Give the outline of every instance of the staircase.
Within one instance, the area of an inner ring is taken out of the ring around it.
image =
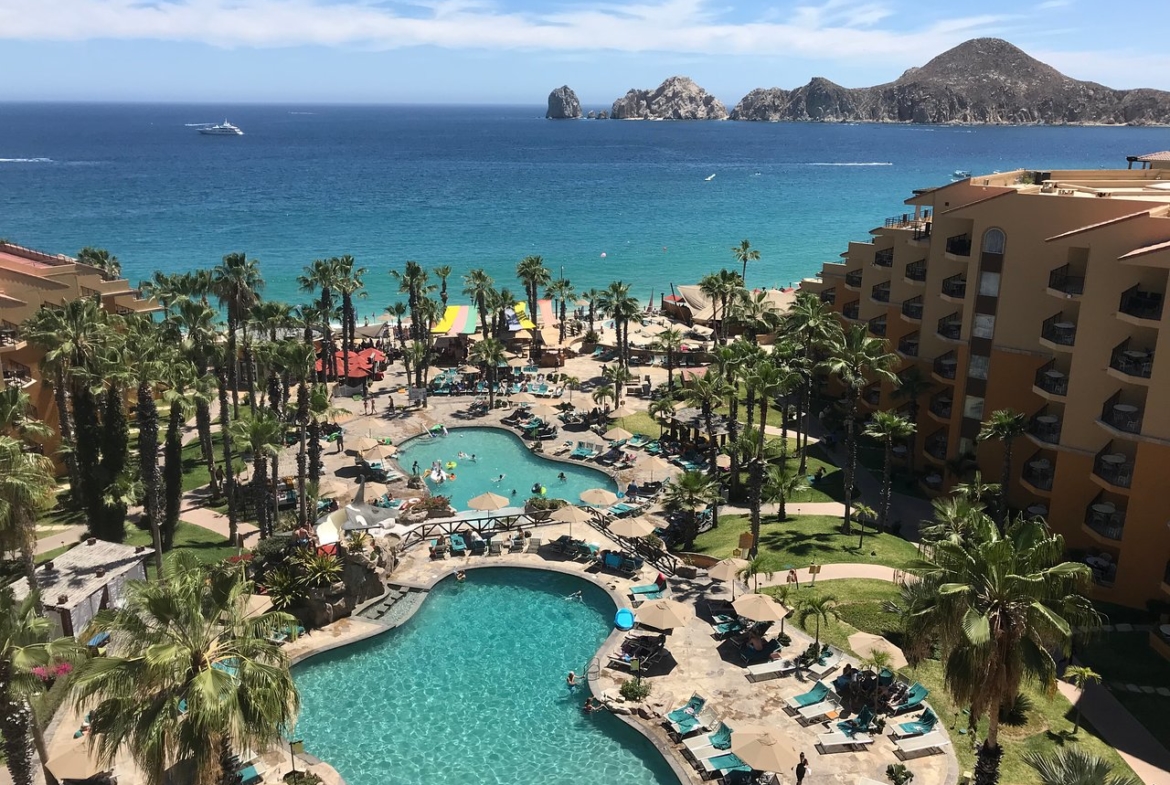
[[[383,597],[361,610],[357,615],[364,619],[389,626],[397,626],[414,612],[425,598],[426,592],[420,589],[393,585],[389,585],[387,592]]]

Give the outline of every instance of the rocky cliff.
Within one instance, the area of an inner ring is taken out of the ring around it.
[[[580,102],[572,89],[566,85],[555,89],[548,95],[548,107],[546,113],[546,118],[553,119],[579,119],[582,115]]]
[[[727,119],[728,113],[724,105],[689,78],[676,76],[668,79],[653,91],[632,89],[623,97],[613,103],[610,114],[613,119],[673,120],[718,120]]]
[[[1170,124],[1170,93],[1151,89],[1115,90],[1096,83],[1071,79],[1002,39],[972,39],[936,57],[920,68],[911,68],[893,82],[866,88],[846,88],[822,78],[814,78],[809,84],[791,91],[778,88],[753,90],[737,104],[730,116],[733,120],[784,121],[833,121],[929,123],[1076,124]]]

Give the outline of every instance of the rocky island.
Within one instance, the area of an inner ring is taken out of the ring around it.
[[[728,117],[727,109],[721,102],[687,77],[676,76],[668,79],[654,90],[630,89],[626,95],[613,103],[610,114],[611,119],[674,120],[722,120]]]
[[[548,96],[546,119],[579,119],[582,115],[580,103],[574,91],[566,85],[555,89]]]
[[[819,77],[794,90],[775,88],[751,90],[735,107],[729,117],[734,120],[856,122],[1038,124],[1170,124],[1170,92],[1149,89],[1115,90],[1093,82],[1074,80],[1002,39],[983,38],[970,40],[936,57],[922,67],[909,69],[893,82],[865,88],[846,88]]]

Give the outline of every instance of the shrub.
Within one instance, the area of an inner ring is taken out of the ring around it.
[[[284,782],[288,785],[318,785],[323,782],[322,778],[318,775],[314,773],[306,771],[289,771],[283,777]]]
[[[270,571],[265,577],[264,586],[267,595],[272,603],[274,609],[278,611],[285,611],[302,603],[305,597],[301,580],[286,567],[282,567]]]
[[[1001,704],[999,711],[1000,722],[1006,725],[1019,727],[1027,724],[1028,714],[1034,707],[1033,700],[1023,693],[1018,693],[1011,701]]]
[[[596,344],[600,337],[599,333],[594,330],[587,330],[583,336],[583,344]]]
[[[886,776],[893,785],[905,785],[914,779],[914,773],[909,770],[905,764],[900,763],[887,765]]]
[[[307,588],[324,588],[340,580],[343,570],[341,563],[335,556],[326,554],[317,555],[313,554],[307,554],[297,559],[297,565],[301,573],[301,583]]]
[[[563,507],[567,504],[564,500],[542,496],[532,496],[527,500],[526,505],[527,508],[534,511],[551,511],[559,509]]]
[[[439,511],[450,508],[450,498],[443,496],[431,496],[422,499],[413,505],[411,509],[416,510],[429,512],[438,510]]]
[[[372,542],[372,538],[369,534],[359,531],[354,531],[347,537],[346,548],[349,552],[357,554],[363,553]]]
[[[652,685],[644,680],[636,677],[622,683],[619,691],[622,697],[628,700],[638,702],[644,701],[651,693]]]

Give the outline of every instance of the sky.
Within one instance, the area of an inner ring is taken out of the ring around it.
[[[1071,76],[1117,87],[1170,88],[1170,57],[1146,31],[1170,30],[1170,4],[1151,0],[937,0],[509,0],[0,0],[0,101],[126,101],[324,103],[542,104],[550,89],[568,83],[587,107],[605,107],[631,87],[651,88],[670,75],[685,74],[730,105],[754,87],[796,87],[819,75],[850,87],[882,83],[971,37],[1003,37]]]

